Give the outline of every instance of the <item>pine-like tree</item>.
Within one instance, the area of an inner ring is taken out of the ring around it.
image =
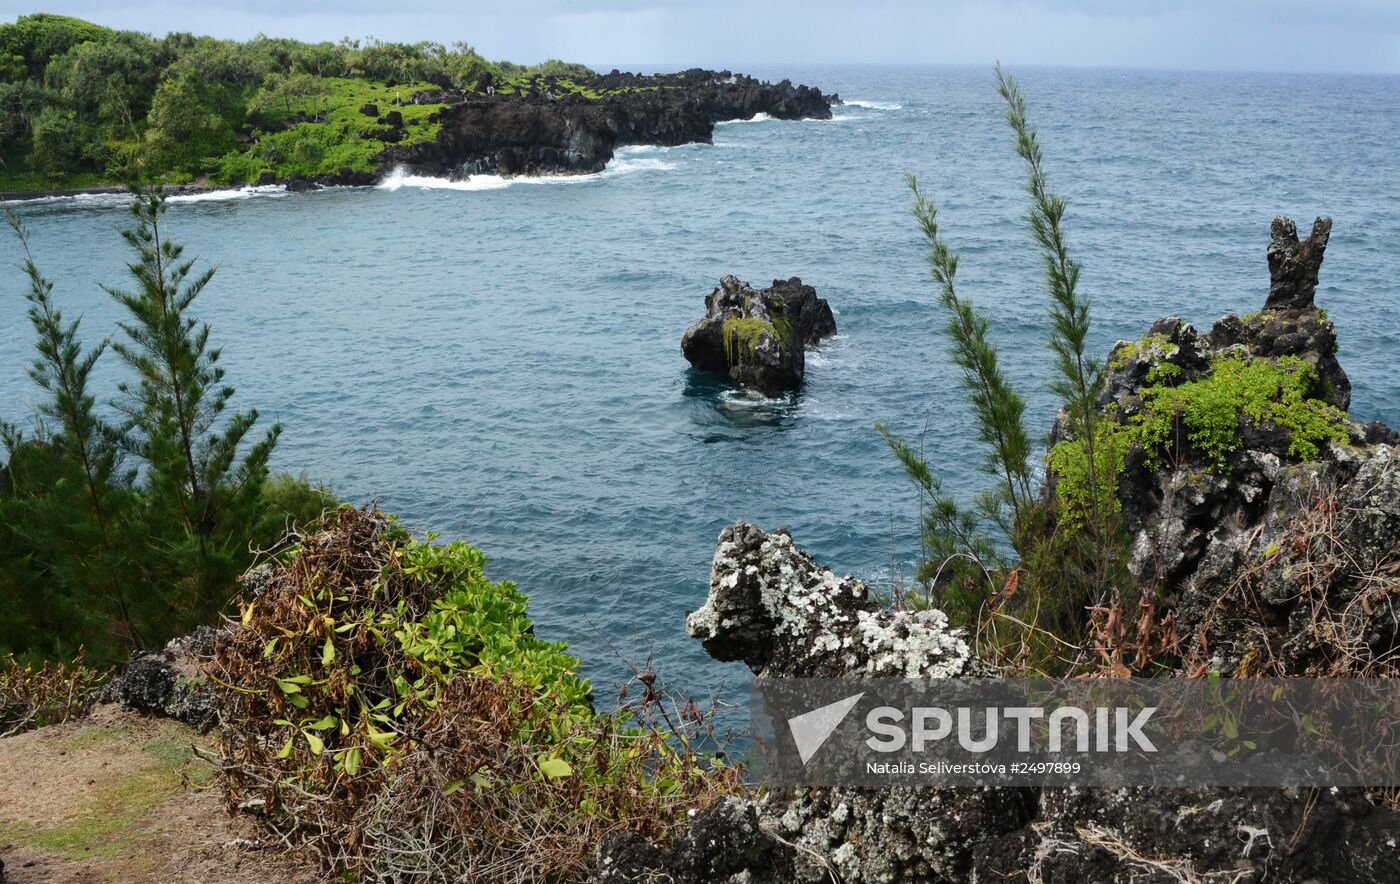
[[[112,346],[136,374],[136,382],[121,384],[117,408],[128,416],[127,437],[130,450],[143,462],[146,479],[145,523],[152,536],[172,618],[203,622],[221,609],[235,588],[234,579],[247,562],[249,541],[266,533],[267,508],[260,493],[268,476],[268,462],[280,433],[279,424],[245,447],[259,417],[256,410],[226,413],[235,388],[225,383],[219,348],[210,346],[210,328],[192,316],[189,308],[215,274],[213,268],[194,275],[194,260],[183,259],[183,247],[171,241],[163,229],[165,198],[159,189],[138,193],[131,208],[136,223],[122,234],[137,256],[128,266],[135,285],[131,290],[106,289],[129,314],[119,326],[126,337]]]
[[[130,515],[135,497],[130,476],[122,467],[121,431],[97,414],[95,396],[88,390],[92,370],[108,344],[105,339],[86,351],[79,338],[80,320],[65,322],[52,297],[53,283],[42,276],[32,257],[26,232],[16,215],[5,212],[23,251],[22,269],[29,283],[25,296],[39,354],[28,373],[48,397],[39,405],[39,438],[27,441],[12,427],[4,428],[4,442],[9,454],[3,490],[8,535],[2,564],[12,591],[6,603],[27,612],[31,621],[29,642],[53,651],[80,643],[84,637],[102,636],[92,654],[99,659],[117,654],[122,647],[142,647],[140,615],[151,600],[132,596],[138,587],[134,564],[127,552],[132,544]],[[113,623],[115,635],[103,636],[102,622]]]

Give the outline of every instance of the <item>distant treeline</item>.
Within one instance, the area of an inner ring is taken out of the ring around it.
[[[388,43],[375,40],[311,43],[261,36],[242,42],[175,33],[158,38],[132,31],[119,31],[67,16],[35,13],[0,28],[0,190],[33,190],[121,181],[139,171],[144,180],[182,181],[205,175],[236,184],[269,173],[277,177],[369,168],[369,158],[386,146],[374,117],[357,113],[367,102],[408,102],[414,92],[432,88],[470,90],[488,82],[505,84],[538,76],[581,78],[592,74],[586,67],[554,61],[531,67],[487,60],[465,43]],[[433,137],[426,113],[409,120],[405,141]]]

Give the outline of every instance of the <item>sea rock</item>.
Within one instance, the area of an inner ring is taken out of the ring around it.
[[[706,316],[687,329],[680,342],[683,355],[697,370],[726,374],[737,383],[770,396],[798,388],[805,374],[805,348],[837,333],[831,307],[797,277],[774,281],[771,287],[759,290],[732,276],[725,276],[706,299]]]
[[[1332,219],[1318,217],[1308,238],[1299,242],[1295,222],[1283,216],[1276,216],[1271,225],[1271,239],[1267,252],[1271,283],[1264,309],[1308,310],[1314,306],[1314,296],[1319,276],[1319,271],[1332,227]]]
[[[115,703],[140,713],[179,720],[202,733],[207,731],[217,722],[219,705],[216,695],[199,669],[200,661],[209,656],[220,631],[202,625],[193,634],[174,639],[159,651],[135,651],[122,671],[101,688],[94,701],[100,703]]]

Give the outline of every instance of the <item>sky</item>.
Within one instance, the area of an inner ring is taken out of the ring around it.
[[[1215,70],[1400,73],[1400,0],[865,0],[493,0],[220,0],[31,0],[0,0],[0,21],[36,10],[74,15],[111,26],[161,34],[172,30],[243,39],[260,33],[311,40],[372,37],[397,41],[466,41],[488,57],[528,63],[556,57],[604,68],[649,65],[728,67],[767,64],[851,63],[1036,64]]]

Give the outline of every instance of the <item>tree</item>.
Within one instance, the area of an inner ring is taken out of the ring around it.
[[[83,131],[73,111],[54,105],[49,105],[38,114],[33,123],[30,163],[39,171],[51,174],[59,174],[79,169],[84,156],[86,143]]]
[[[136,374],[136,382],[119,385],[123,397],[116,405],[128,418],[128,446],[144,465],[148,484],[144,503],[147,528],[158,541],[159,563],[172,587],[184,587],[187,604],[211,618],[222,607],[247,559],[249,542],[266,532],[269,513],[260,493],[268,476],[268,461],[282,429],[277,425],[246,447],[260,415],[254,410],[225,414],[235,390],[225,382],[219,349],[209,345],[210,327],[190,316],[190,308],[214,275],[213,268],[194,275],[194,261],[183,259],[183,248],[167,238],[163,226],[165,199],[158,189],[137,196],[132,208],[135,224],[122,234],[137,256],[128,266],[135,285],[132,290],[106,289],[130,315],[119,326],[125,338],[112,346]]]
[[[98,612],[84,609],[94,601],[117,628],[118,644],[139,648],[143,643],[136,607],[151,600],[131,597],[138,578],[125,551],[131,544],[129,515],[133,501],[130,475],[123,471],[122,432],[97,414],[95,397],[89,390],[90,375],[108,342],[85,350],[79,338],[80,319],[66,323],[52,298],[53,284],[42,276],[34,262],[24,228],[12,212],[6,216],[23,250],[22,268],[28,280],[28,317],[36,334],[38,355],[29,375],[49,397],[40,407],[42,433],[52,436],[26,444],[12,427],[3,433],[9,454],[6,480],[11,550],[25,549],[29,554],[3,557],[10,581],[17,589],[29,584],[28,610],[39,619],[35,633],[54,637],[59,645],[94,630],[77,626]]]
[[[115,32],[105,27],[79,19],[60,15],[40,13],[19,17],[15,22],[0,25],[0,73],[7,79],[26,78],[40,80],[50,60],[67,52],[73,47],[85,42],[100,43],[110,38]]]
[[[220,113],[221,89],[198,76],[192,68],[174,75],[167,75],[157,88],[149,117],[149,128],[146,133],[148,160],[154,174],[173,169],[196,171],[202,159],[222,155],[236,143],[235,127]]]

